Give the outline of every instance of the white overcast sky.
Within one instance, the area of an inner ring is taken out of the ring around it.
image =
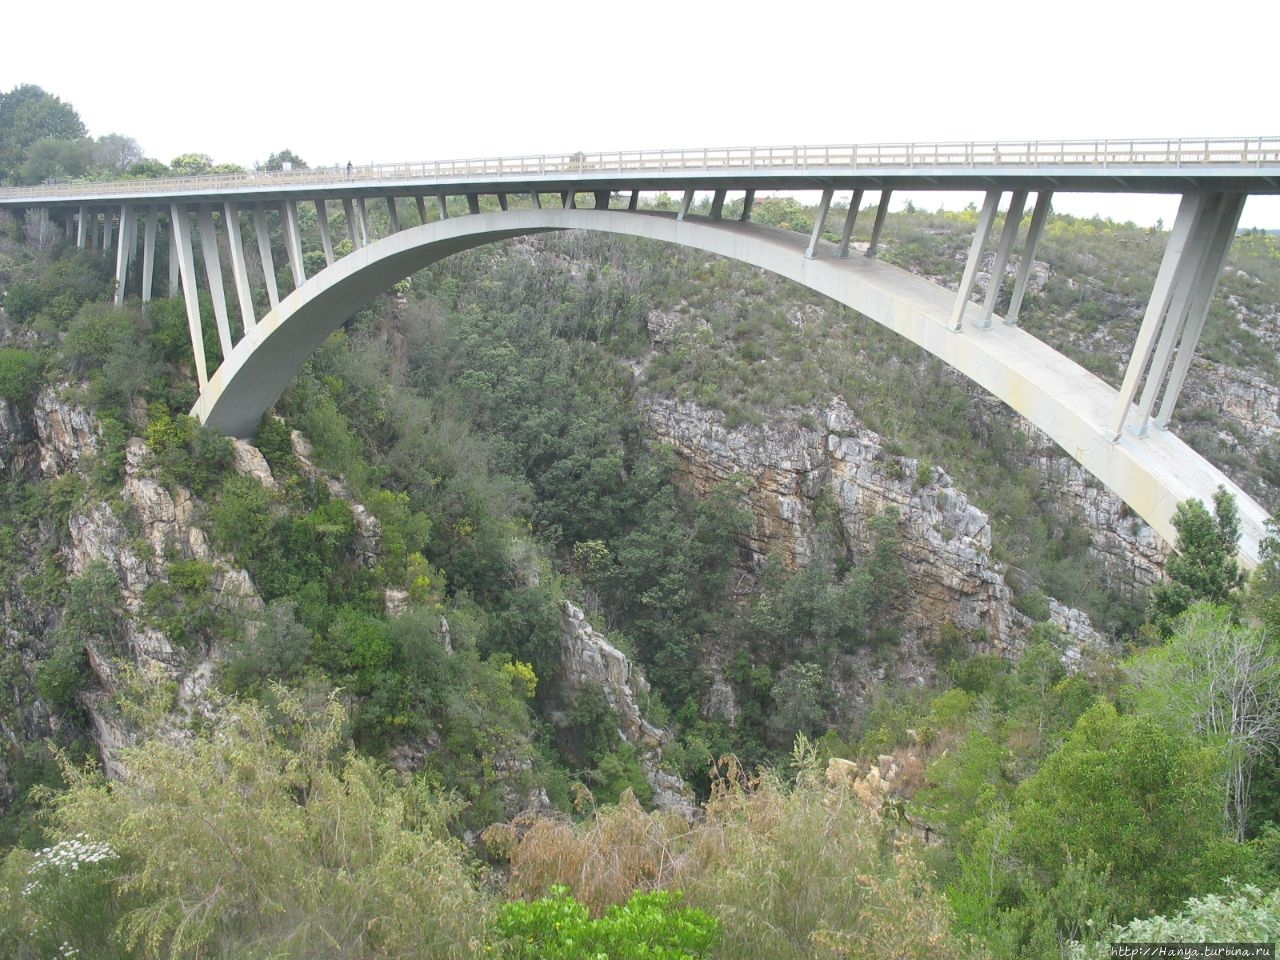
[[[279,3],[70,0],[61,4],[11,3],[0,17],[0,92],[32,82],[75,106],[93,137],[116,132],[137,139],[146,154],[166,162],[187,151],[249,166],[286,147],[314,165],[667,147],[1203,136],[1280,136],[1276,99],[1280,5],[1273,0],[1037,2],[1033,0],[762,3],[718,0],[393,2],[362,0]],[[1057,196],[1054,207],[1075,213],[1172,222],[1173,201]],[[1280,200],[1251,200],[1241,224],[1280,227]]]

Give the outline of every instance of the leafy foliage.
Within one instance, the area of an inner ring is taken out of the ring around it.
[[[1237,592],[1244,582],[1244,575],[1239,568],[1237,560],[1239,521],[1233,496],[1221,486],[1214,497],[1214,512],[1212,516],[1200,501],[1193,499],[1179,503],[1172,521],[1178,535],[1174,555],[1170,557],[1166,570],[1170,582],[1159,584],[1152,594],[1151,619],[1165,637],[1170,634],[1175,618],[1194,602],[1200,600],[1219,605],[1233,605],[1238,602]]]
[[[32,400],[41,383],[43,364],[39,356],[29,351],[10,348],[0,348],[0,397],[20,405],[26,405]]]
[[[663,891],[635,894],[625,905],[610,907],[601,918],[591,919],[586,907],[572,899],[566,887],[553,887],[547,896],[530,903],[518,901],[503,905],[498,915],[497,930],[511,942],[510,957],[537,960],[596,960],[603,955],[614,960],[692,960],[707,956],[718,937],[718,923],[700,909],[681,907],[679,894]]]
[[[71,789],[57,800],[55,833],[66,840],[83,833],[112,851],[108,896],[99,881],[61,890],[56,901],[23,894],[32,855],[15,850],[5,864],[4,935],[11,951],[43,942],[46,923],[63,930],[66,920],[96,909],[104,922],[95,928],[104,944],[122,943],[137,957],[211,954],[242,957],[293,955],[358,958],[472,955],[471,944],[483,937],[487,904],[475,885],[459,844],[443,829],[457,807],[422,780],[404,780],[379,768],[371,759],[340,752],[345,713],[334,698],[310,705],[278,689],[277,716],[249,703],[226,704],[217,729],[178,747],[156,737],[128,754],[129,778],[110,782],[88,772],[67,770]]]
[[[1101,960],[1112,955],[1111,944],[1120,943],[1265,943],[1274,940],[1280,928],[1280,888],[1267,892],[1252,885],[1229,884],[1226,893],[1189,898],[1178,913],[1134,919],[1123,926],[1114,926],[1086,943],[1073,943],[1068,955],[1071,960]]]
[[[0,179],[16,182],[40,182],[13,179],[33,148],[39,143],[51,141],[74,141],[84,136],[86,130],[74,108],[35,85],[24,84],[0,95]]]
[[[703,821],[691,827],[676,817],[644,813],[630,797],[578,827],[555,821],[536,821],[526,831],[503,831],[501,837],[515,841],[510,852],[516,893],[538,897],[559,883],[571,887],[594,912],[627,900],[632,890],[683,889],[691,905],[705,909],[720,921],[724,935],[718,954],[727,957],[796,958],[818,956],[877,956],[888,943],[904,959],[979,957],[984,954],[951,934],[947,904],[932,888],[912,847],[890,843],[885,823],[866,809],[849,788],[824,785],[811,747],[801,738],[794,759],[799,772],[793,783],[769,772],[751,779],[735,764],[722,769]]]

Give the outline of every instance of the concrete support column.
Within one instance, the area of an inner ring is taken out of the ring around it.
[[[71,212],[67,212],[64,218],[64,237],[68,240],[72,237],[75,231],[75,215]]]
[[[438,205],[441,220],[448,219],[449,215],[447,207],[447,197],[443,194],[437,195]]]
[[[745,192],[742,212],[739,219],[744,222],[750,220],[750,216],[754,201],[756,191],[753,189],[747,189]]]
[[[611,191],[607,190],[598,190],[594,192],[594,201],[595,209],[605,210],[609,209],[609,204],[611,197]]]
[[[1211,303],[1224,267],[1228,250],[1238,228],[1240,216],[1247,197],[1241,193],[1225,197],[1216,231],[1196,282],[1194,298],[1189,306],[1187,319],[1177,350],[1177,357],[1166,385],[1160,409],[1154,423],[1161,428],[1166,428],[1183,385],[1206,321]]]
[[[426,224],[428,221],[425,197],[421,195],[416,195],[415,199],[417,210],[419,216],[420,224]]]
[[[287,200],[282,205],[283,213],[282,221],[284,226],[286,248],[294,281],[295,289],[303,284],[306,280],[301,241],[298,215],[296,202],[292,200]]]
[[[356,197],[356,206],[358,225],[361,238],[361,246],[367,246],[370,242],[371,232],[369,226],[367,208],[365,198],[361,197]]]
[[[1207,204],[1205,195],[1199,190],[1184,194],[1175,220],[1119,394],[1113,427],[1110,438],[1114,443],[1120,437],[1144,373],[1154,351],[1158,333],[1173,296],[1175,286],[1188,258],[1188,251],[1203,219]]]
[[[77,228],[77,247],[80,249],[86,249],[90,239],[89,220],[89,213],[88,208],[82,205],[79,209],[79,216]]]
[[[875,220],[866,256],[874,257],[878,250],[880,239],[893,190],[886,189],[881,191]]]
[[[817,244],[821,236],[833,194],[833,188],[826,188],[822,193],[809,243],[805,251],[804,256],[809,259],[814,259]]]
[[[159,212],[157,208],[152,207],[148,209],[144,230],[142,275],[141,284],[141,299],[144,304],[151,301],[153,288],[156,244],[158,227],[158,218]]]
[[[265,208],[263,202],[257,202],[254,209],[254,217],[255,229],[260,257],[262,262],[265,284],[271,309],[278,308],[280,299],[273,256],[270,243],[270,237]]]
[[[509,208],[507,195],[504,193],[498,193],[497,198],[499,205],[501,211],[506,212]]]
[[[633,212],[638,209],[638,203],[640,192],[638,189],[634,189],[631,193],[627,208],[628,211]]]
[[[1180,272],[1138,405],[1135,423],[1131,428],[1140,436],[1146,435],[1155,399],[1170,373],[1175,351],[1181,368],[1169,381],[1161,409],[1164,419],[1158,423],[1163,426],[1171,414],[1191,360],[1218,281],[1231,239],[1237,227],[1241,203],[1235,195],[1215,194],[1208,197],[1201,227],[1193,239],[1184,270]]]
[[[207,206],[200,206],[197,212],[197,222],[201,241],[202,255],[215,313],[215,320],[223,359],[229,357],[233,346],[231,338],[225,292],[212,210]]]
[[[715,220],[722,220],[723,207],[726,194],[726,190],[722,188],[715,191],[713,195],[713,199],[711,209],[711,218]]]
[[[983,249],[989,237],[1001,194],[999,189],[987,192],[973,241],[968,256],[965,268],[949,324],[949,330],[958,331],[962,328],[964,315],[980,264]]]
[[[395,197],[389,195],[386,199],[388,207],[388,212],[390,227],[393,234],[400,232],[401,228]]]
[[[684,193],[677,217],[677,221],[683,221],[687,215],[693,201],[695,191],[692,189],[687,189]]]
[[[244,250],[239,206],[228,201],[224,206],[224,222],[227,232],[232,270],[242,322],[242,329],[246,335],[255,327],[256,319]]]
[[[317,197],[314,201],[322,243],[327,265],[331,266],[335,263],[335,258],[330,227],[327,216],[327,204],[325,200]]]
[[[474,193],[468,193],[466,196],[469,214],[475,215],[480,213],[480,208],[478,195]]]
[[[171,217],[169,232],[169,273],[168,296],[172,297],[176,296],[180,288],[180,259],[178,245],[177,229]]]
[[[533,209],[542,209],[541,196],[537,190],[531,192],[531,201]]]
[[[850,245],[854,229],[859,213],[864,193],[863,189],[855,189],[851,198],[842,233],[838,254],[838,258],[848,258]]]
[[[101,250],[104,255],[110,252],[113,246],[113,216],[111,208],[108,208],[103,211],[103,229]]]
[[[1010,255],[1019,230],[1027,196],[1027,191],[1019,190],[1012,193],[1000,239],[995,260],[992,267],[983,309],[981,325],[983,329],[990,329],[999,291]]]
[[[126,204],[121,206],[120,219],[120,227],[117,251],[116,285],[114,302],[116,306],[121,306],[124,300],[128,269],[134,258],[136,222],[135,212],[131,206]]]
[[[187,211],[176,204],[171,204],[171,225],[185,303],[199,389],[203,391],[208,384],[208,374],[203,342],[202,325],[200,316],[190,224]]]
[[[342,203],[345,217],[347,224],[348,237],[353,247],[357,249],[361,247],[360,235],[356,221],[355,212],[352,199],[343,198]]]
[[[1009,308],[1005,317],[1005,323],[1012,325],[1016,325],[1034,263],[1035,254],[1049,213],[1052,196],[1052,191],[1039,191],[1033,211]]]

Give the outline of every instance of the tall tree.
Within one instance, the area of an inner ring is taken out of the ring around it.
[[[75,109],[36,85],[20,85],[0,96],[0,178],[11,179],[33,145],[42,140],[74,141],[85,137],[86,130]]]
[[[1225,754],[1227,784],[1225,818],[1232,832],[1242,841],[1246,838],[1251,781],[1254,768],[1280,746],[1280,646],[1265,630],[1233,624],[1231,610],[1198,602],[1181,617],[1168,644],[1141,655],[1130,663],[1129,670],[1141,693],[1139,706],[1174,730],[1191,728],[1220,748]]]
[[[98,138],[94,143],[92,153],[95,166],[119,175],[129,170],[131,166],[143,160],[143,152],[137,141],[121,134],[111,133]]]
[[[1212,765],[1206,763],[1205,750],[1180,734],[1171,733],[1149,718],[1120,715],[1110,703],[1101,701],[1081,716],[1068,740],[1049,757],[1038,772],[1018,787],[1013,854],[1033,871],[1043,889],[1053,888],[1066,877],[1073,863],[1093,861],[1099,869],[1109,873],[1120,902],[1113,905],[1118,918],[1166,908],[1186,897],[1200,880],[1188,866],[1223,836],[1219,801],[1221,794]]]
[[[1245,579],[1237,560],[1237,543],[1240,535],[1239,522],[1234,496],[1220,486],[1214,496],[1214,512],[1212,517],[1202,502],[1193,498],[1178,504],[1172,522],[1178,534],[1175,553],[1168,561],[1166,570],[1169,580],[1153,590],[1150,619],[1166,638],[1172,633],[1177,617],[1195,602],[1202,601],[1235,608],[1239,600],[1238,592]]]

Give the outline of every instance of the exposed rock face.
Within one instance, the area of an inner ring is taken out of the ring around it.
[[[1094,553],[1101,561],[1110,582],[1139,593],[1162,580],[1164,566],[1172,549],[1157,532],[1140,518],[1119,498],[1102,486],[1077,463],[1065,455],[1041,432],[1026,423],[1029,434],[1040,442],[1033,454],[1033,463],[1053,487],[1056,499],[1065,505],[1065,512],[1077,516],[1089,532]]]
[[[25,472],[27,465],[27,448],[32,438],[27,422],[16,405],[10,401],[0,397],[0,472],[19,474]]]
[[[678,309],[672,313],[656,309],[650,311],[646,317],[646,324],[651,340],[656,344],[660,344],[673,342],[690,331],[695,332],[712,329],[710,323],[704,319],[690,319],[683,315]]]
[[[106,502],[99,502],[70,517],[70,538],[65,550],[69,574],[80,575],[94,559],[106,561],[120,580],[125,614],[125,634],[131,655],[142,665],[149,662],[163,665],[176,678],[201,665],[175,653],[167,637],[142,621],[144,598],[147,588],[166,577],[170,558],[177,557],[209,562],[215,570],[211,587],[221,604],[240,618],[255,617],[265,608],[246,572],[213,551],[195,520],[195,503],[191,492],[179,487],[172,493],[144,471],[149,451],[141,440],[135,438],[127,445],[123,499],[133,512],[138,535],[131,537],[124,522]]]
[[[971,504],[940,470],[922,479],[918,461],[888,453],[879,437],[862,427],[838,399],[808,426],[792,421],[727,429],[722,414],[693,404],[658,398],[649,400],[645,413],[655,439],[673,445],[692,484],[701,491],[740,472],[756,478],[748,498],[755,520],[748,544],[756,567],[774,550],[791,566],[803,565],[813,553],[816,500],[825,493],[834,499],[848,548],[855,553],[869,547],[868,523],[890,508],[898,511],[904,561],[912,588],[904,626],[910,634],[935,636],[940,624],[951,623],[964,630],[984,632],[990,643],[1012,652],[1020,638],[1010,590],[998,565],[991,558],[991,531],[987,516]]]
[[[97,422],[84,406],[62,401],[55,390],[45,388],[36,397],[33,417],[39,441],[39,463],[42,474],[50,476],[73,469],[83,459],[97,452],[100,431]]]
[[[1216,403],[1222,414],[1244,427],[1246,432],[1264,440],[1280,433],[1280,390],[1259,376],[1205,361],[1199,361],[1196,366],[1206,382],[1213,385],[1214,391],[1189,389],[1185,398],[1180,399],[1180,406],[1188,402]]]
[[[272,489],[278,489],[270,468],[265,458],[259,450],[244,440],[238,439],[232,439],[234,463],[234,469],[241,475],[254,477],[265,487]]]
[[[68,575],[81,575],[96,561],[105,563],[121,585],[123,648],[107,650],[95,642],[88,643],[89,663],[99,685],[84,696],[108,774],[120,775],[116,752],[130,742],[131,734],[108,704],[117,688],[121,663],[131,663],[145,670],[159,670],[177,683],[180,707],[196,705],[211,681],[218,650],[183,651],[175,649],[169,637],[146,621],[144,607],[147,588],[167,578],[168,564],[175,558],[199,560],[210,564],[214,572],[210,586],[219,606],[240,620],[255,621],[264,607],[248,574],[212,549],[196,521],[197,506],[191,492],[179,487],[171,491],[148,474],[149,451],[143,441],[133,438],[126,447],[124,484],[118,504],[92,500],[71,513],[62,550]],[[87,409],[62,399],[51,389],[38,395],[33,409],[34,459],[47,478],[76,470],[98,449],[100,427]],[[236,463],[252,464],[253,458],[241,452]]]
[[[649,694],[649,684],[629,659],[590,624],[581,609],[566,600],[564,607],[564,628],[561,635],[561,684],[570,697],[585,685],[600,686],[608,705],[619,715],[619,735],[637,749],[646,778],[653,791],[655,805],[661,809],[673,810],[692,816],[696,805],[689,789],[683,780],[660,768],[663,748],[672,741],[671,733],[653,725],[642,717],[639,701]]]

